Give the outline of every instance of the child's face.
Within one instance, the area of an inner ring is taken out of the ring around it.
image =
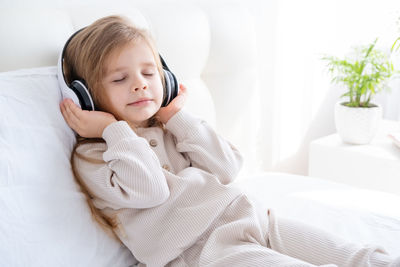
[[[105,110],[113,114],[119,120],[125,120],[137,126],[146,126],[147,120],[153,116],[161,107],[163,96],[163,89],[161,80],[152,51],[145,41],[141,40],[135,43],[129,43],[120,49],[113,51],[106,62],[106,73],[102,80],[103,87],[105,90],[104,106]]]

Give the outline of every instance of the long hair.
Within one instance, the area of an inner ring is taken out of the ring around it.
[[[98,110],[103,110],[104,99],[102,98],[103,86],[101,80],[106,70],[105,63],[112,52],[131,42],[145,41],[152,50],[159,74],[164,87],[164,76],[161,62],[153,40],[147,31],[133,26],[129,20],[120,16],[107,16],[96,21],[79,32],[73,38],[69,43],[66,49],[64,59],[64,74],[68,85],[75,79],[82,79],[85,81],[93,100],[94,104]],[[77,152],[77,147],[83,144],[90,143],[106,142],[100,138],[93,139],[78,137],[77,142],[72,152],[71,159],[72,170],[77,181],[86,197],[88,203],[93,217],[108,233],[112,230],[119,226],[117,221],[113,218],[108,217],[95,207],[92,201],[93,196],[81,177],[74,163],[74,158],[78,157],[93,163],[99,163],[94,159],[87,158]],[[154,116],[148,120],[150,125],[163,127],[162,123],[156,120]]]

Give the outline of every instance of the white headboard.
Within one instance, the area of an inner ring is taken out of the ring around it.
[[[242,4],[216,2],[204,3],[191,1],[185,5],[183,1],[176,2],[152,1],[124,1],[117,5],[114,0],[109,4],[100,2],[91,5],[62,3],[55,6],[19,7],[7,6],[0,8],[0,72],[44,66],[56,65],[58,54],[67,38],[75,31],[100,17],[111,14],[121,14],[127,16],[136,23],[150,29],[154,36],[160,52],[179,81],[188,87],[189,93],[187,107],[196,114],[204,118],[224,136],[239,148],[248,160],[252,163],[254,134],[245,130],[246,124],[253,123],[249,118],[252,109],[248,100],[254,97],[257,89],[257,80],[256,41],[253,18]]]

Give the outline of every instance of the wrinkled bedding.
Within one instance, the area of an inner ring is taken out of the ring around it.
[[[241,179],[235,183],[260,207],[274,209],[277,216],[289,217],[318,227],[354,242],[359,242],[365,244],[373,244],[382,246],[389,254],[400,256],[400,196],[383,192],[361,189],[317,178],[279,173],[264,173]]]

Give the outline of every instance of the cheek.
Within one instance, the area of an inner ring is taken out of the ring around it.
[[[112,113],[116,113],[119,110],[123,103],[122,104],[122,100],[123,98],[119,96],[115,92],[116,91],[111,89],[113,88],[108,88],[103,91],[103,103],[104,101],[106,111],[108,111]],[[113,94],[109,93],[111,92],[114,92]]]
[[[110,105],[111,105],[113,110],[122,110],[124,107],[126,103],[125,99],[128,99],[125,96],[121,95],[112,95],[109,97],[110,101]]]
[[[154,87],[155,89],[155,94],[157,95],[157,99],[160,103],[160,106],[163,99],[164,95],[164,91],[163,86],[161,80],[162,79],[157,79],[157,80]]]

